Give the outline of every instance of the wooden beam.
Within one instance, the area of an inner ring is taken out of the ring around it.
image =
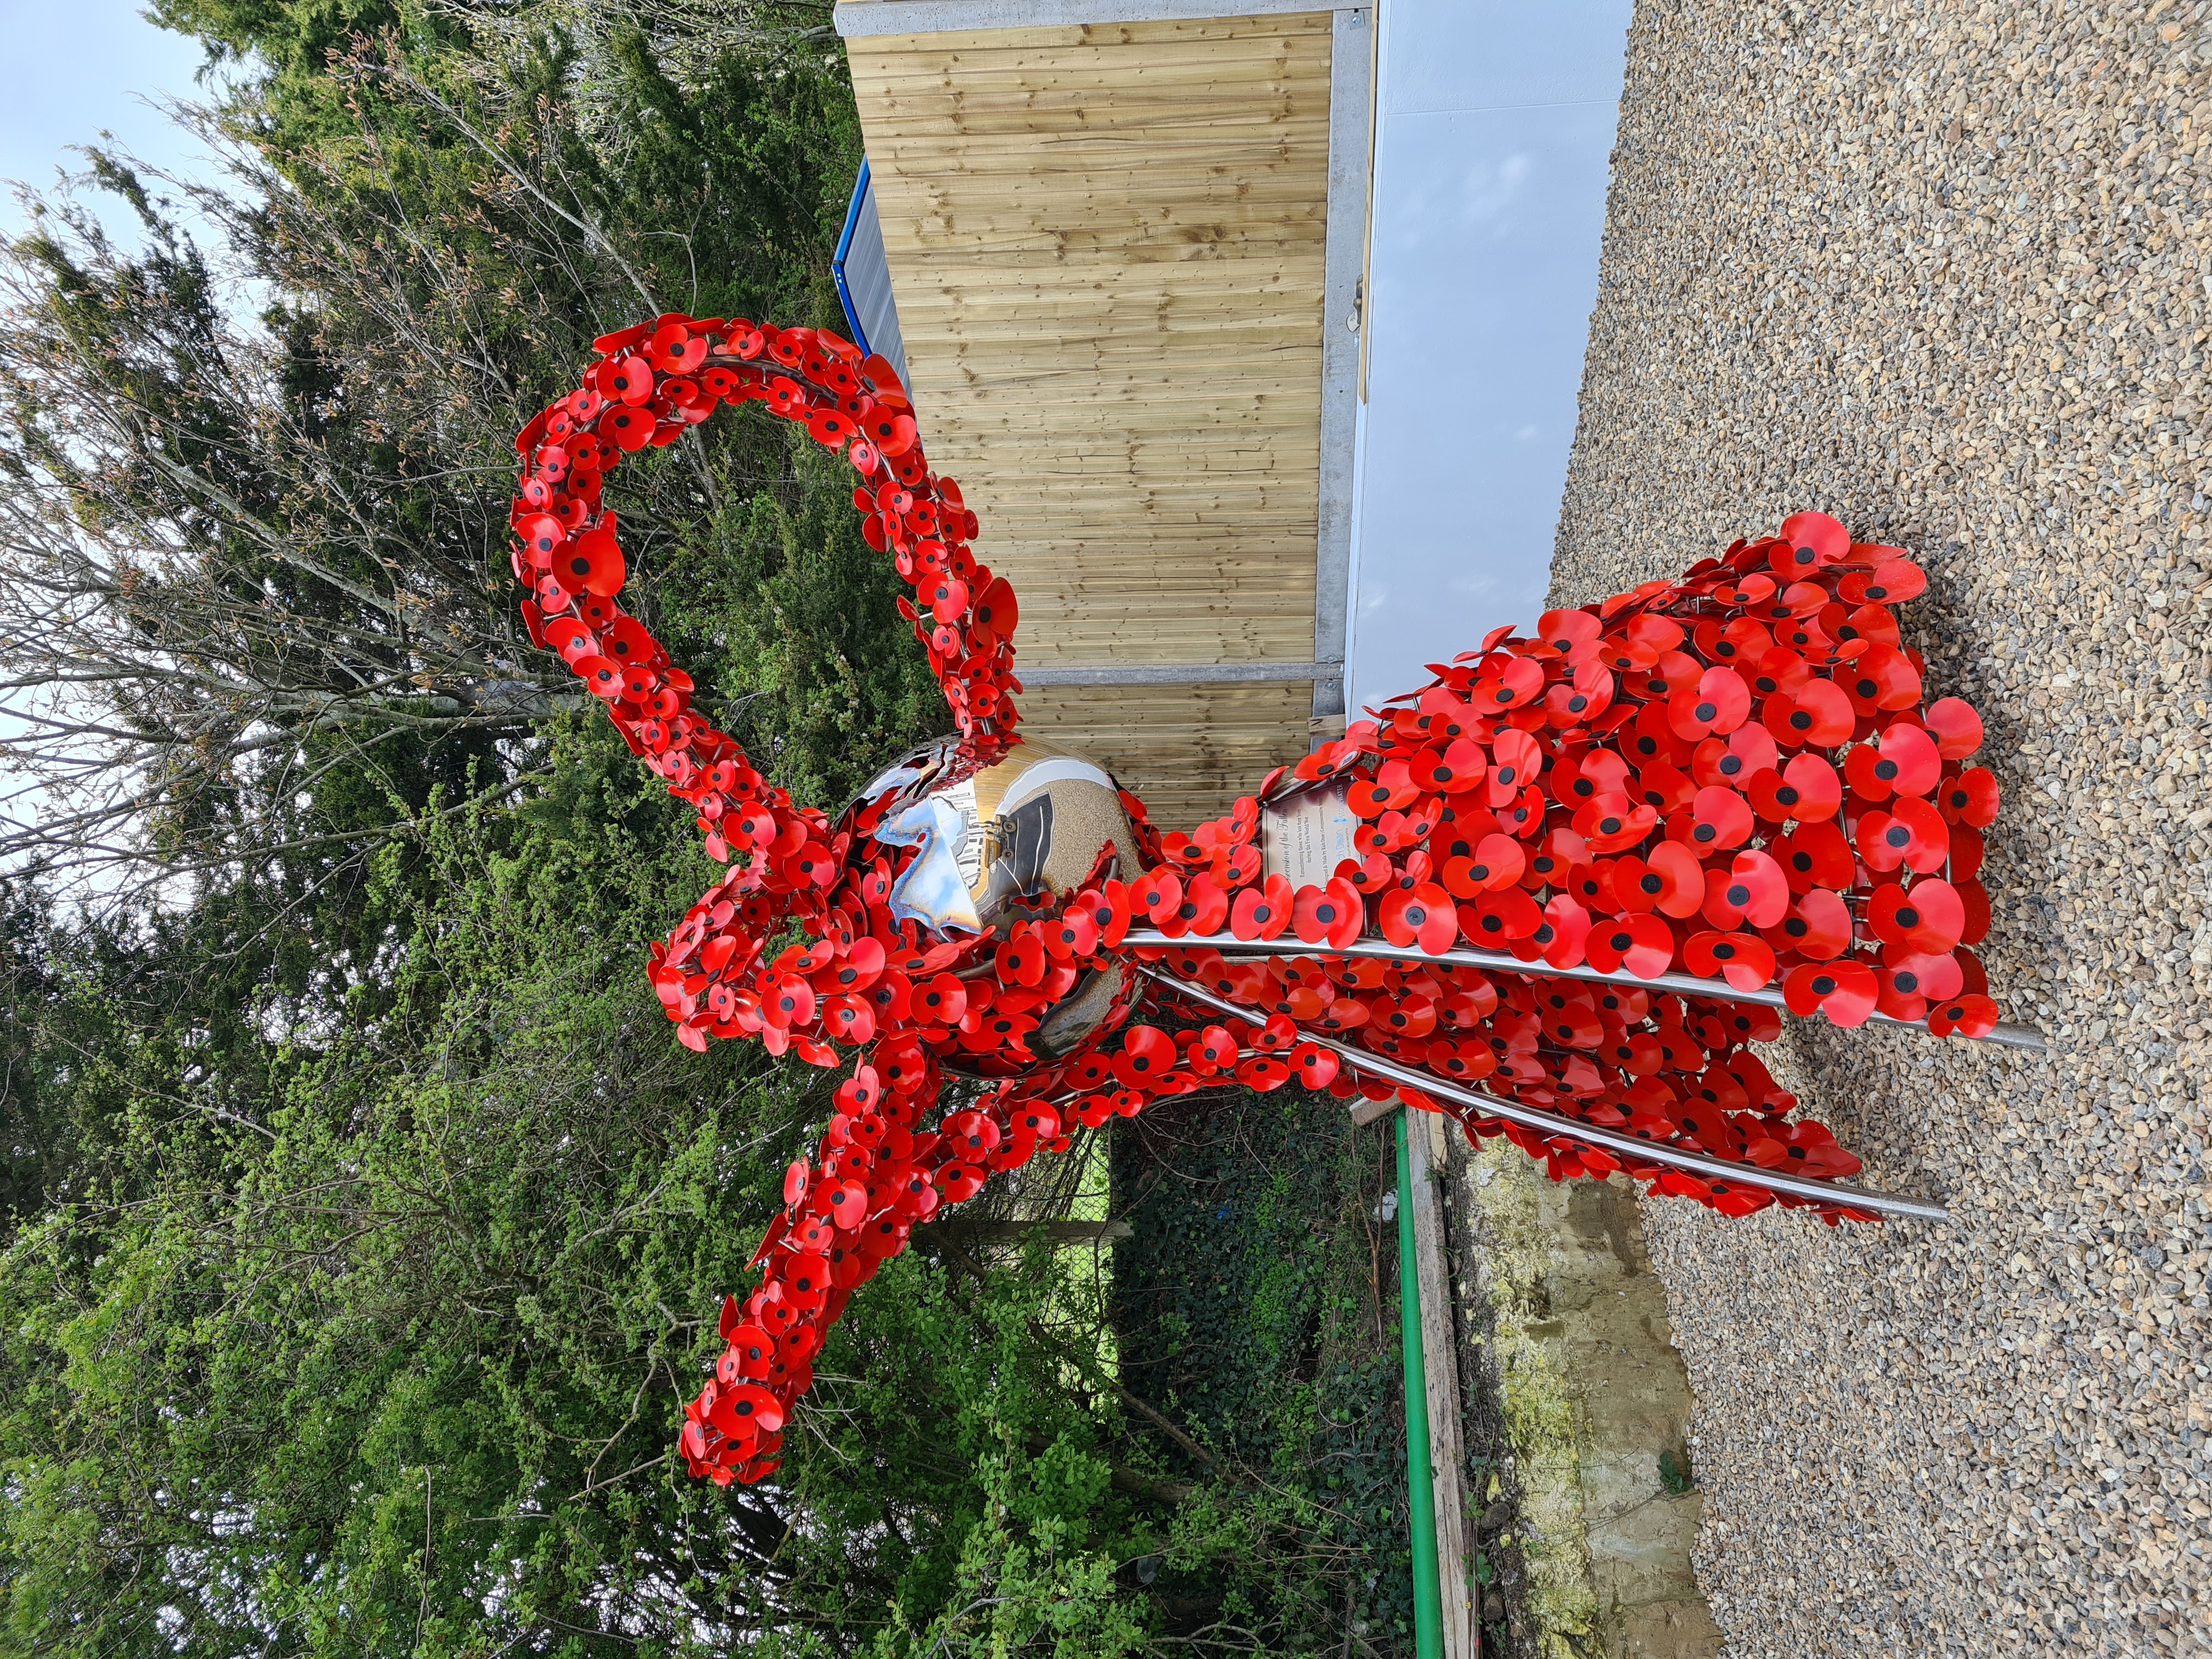
[[[1408,1109],[1408,1146],[1434,1492],[1444,1659],[1478,1659],[1480,1637],[1470,1577],[1465,1462],[1457,1368],[1459,1348],[1443,1206],[1434,1176],[1443,1168],[1443,1115]]]
[[[1116,25],[1183,20],[1200,24],[1225,15],[1243,18],[1284,15],[1328,15],[1329,8],[1315,6],[1312,0],[842,0],[833,13],[834,27],[845,38],[1060,27],[1089,29]]]
[[[1152,665],[1110,665],[1035,669],[1024,672],[1017,666],[1016,676],[1026,685],[1081,685],[1187,684],[1223,683],[1309,682],[1341,670],[1341,665],[1304,662],[1226,662],[1170,664]]]

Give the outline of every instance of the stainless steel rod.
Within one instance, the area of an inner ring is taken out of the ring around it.
[[[1771,1172],[1754,1164],[1735,1164],[1663,1143],[1649,1141],[1443,1081],[1430,1073],[1310,1032],[1305,1039],[1331,1051],[1352,1067],[1541,1133],[1583,1141],[1607,1151],[1680,1170],[1709,1179],[1723,1180],[1800,1198],[1905,1218],[1948,1221],[1948,1209],[1937,1203],[1872,1192],[1839,1182],[1826,1182]],[[1205,1006],[1249,1022],[1261,1011],[1248,1009],[1163,972],[1152,964],[1138,964],[1153,981]]]
[[[1437,954],[1364,937],[1343,948],[1307,945],[1287,935],[1273,940],[1243,940],[1231,934],[1188,935],[1174,939],[1155,930],[1131,928],[1123,944],[1147,948],[1206,947],[1225,954],[1262,957],[1349,956],[1417,963],[1471,966],[1488,970],[1634,987],[1771,1007],[1790,1016],[1785,999],[1778,987],[1741,992],[1724,981],[1668,972],[1647,980],[1624,970],[1607,972],[1583,964],[1559,969],[1540,961],[1523,962],[1508,953],[1471,949],[1454,949]],[[2045,1050],[2045,1039],[2037,1028],[2001,1022],[1984,1042],[2037,1053]],[[1926,1032],[1926,1019],[1902,1020],[1876,1012],[1869,1021]]]

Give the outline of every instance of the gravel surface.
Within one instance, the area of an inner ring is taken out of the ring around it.
[[[1984,711],[2007,800],[1985,872],[1997,912],[1985,959],[2008,1016],[2039,1022],[2053,1045],[2041,1060],[1898,1034],[1803,1030],[1781,1044],[1800,1090],[1866,1159],[1870,1183],[1946,1197],[1954,1222],[1835,1231],[1780,1213],[1736,1224],[1661,1201],[1645,1213],[1698,1401],[1695,1455],[1708,1506],[1697,1565],[1733,1655],[2212,1652],[2205,1107],[2212,1099],[2212,881],[2205,533],[2212,472],[2203,368],[2212,304],[2212,6],[1720,2],[1638,6],[1554,598],[1577,603],[1659,574],[1806,506],[1836,513],[1861,535],[1919,548],[1933,584],[1904,614],[1939,691],[1960,691]]]

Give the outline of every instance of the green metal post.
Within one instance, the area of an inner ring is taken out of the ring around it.
[[[1429,1423],[1407,1123],[1409,1109],[1402,1109],[1395,1116],[1398,1196],[1397,1209],[1401,1275],[1401,1306],[1408,1460],[1410,1522],[1417,1659],[1442,1659],[1442,1614]]]

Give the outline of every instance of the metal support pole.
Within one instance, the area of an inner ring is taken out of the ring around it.
[[[1319,1035],[1306,1032],[1304,1039],[1334,1054],[1358,1071],[1467,1107],[1480,1115],[1496,1117],[1544,1133],[1577,1140],[1615,1154],[1683,1170],[1703,1178],[1877,1213],[1935,1221],[1948,1221],[1948,1210],[1938,1203],[1876,1193],[1840,1182],[1816,1180],[1770,1171],[1754,1164],[1732,1163],[1663,1142],[1650,1140],[1586,1123],[1507,1098],[1457,1086],[1434,1075]],[[1149,963],[1138,964],[1149,978],[1194,1001],[1250,1024],[1261,1024],[1260,1011],[1246,1008],[1163,972]]]
[[[1366,937],[1342,948],[1308,945],[1291,938],[1243,940],[1230,934],[1169,936],[1156,930],[1131,928],[1122,941],[1128,947],[1211,949],[1229,957],[1355,957],[1411,963],[1475,967],[1488,971],[1618,985],[1773,1008],[1793,1018],[1782,991],[1772,987],[1741,992],[1724,981],[1673,972],[1645,979],[1626,971],[1607,972],[1583,964],[1560,969],[1537,960],[1527,963],[1508,953],[1457,948],[1436,954]],[[2045,1050],[2044,1034],[2032,1026],[2001,1022],[1983,1042],[2040,1053]],[[1927,1032],[1927,1020],[1902,1020],[1877,1012],[1869,1016],[1869,1022]]]
[[[1417,1659],[1442,1659],[1442,1615],[1426,1382],[1406,1112],[1401,1109],[1395,1118],[1401,1332],[1407,1449],[1409,1517]]]

